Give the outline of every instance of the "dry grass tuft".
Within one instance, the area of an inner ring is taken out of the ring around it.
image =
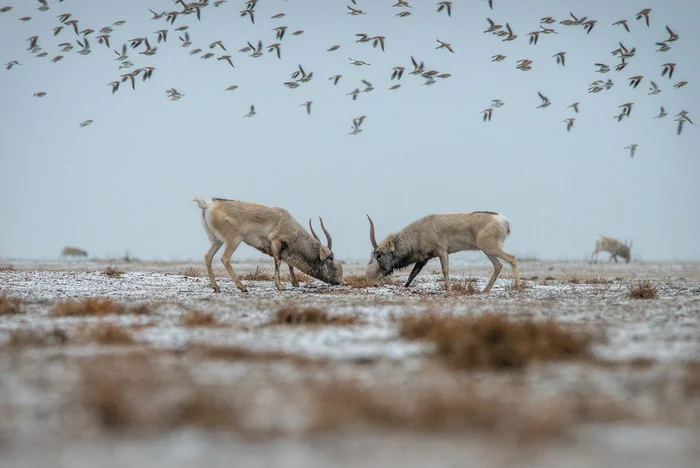
[[[631,286],[629,290],[628,297],[634,299],[654,299],[658,298],[658,292],[656,287],[648,280],[643,280],[637,282]]]
[[[128,314],[135,315],[146,315],[152,312],[151,305],[145,303],[128,306],[114,302],[108,298],[86,298],[78,301],[72,300],[56,304],[51,311],[52,316],[57,317],[92,316],[101,317],[107,315],[124,315]]]
[[[133,344],[134,340],[131,334],[125,329],[115,324],[107,323],[102,323],[83,331],[83,333],[88,340],[94,342],[105,345],[120,345]]]
[[[586,278],[583,282],[586,284],[591,284],[596,285],[600,284],[605,285],[612,284],[613,280],[607,278],[599,277],[589,277],[591,278]]]
[[[329,316],[327,312],[321,309],[310,307],[302,308],[295,306],[287,306],[280,309],[268,325],[336,325],[340,326],[345,325],[354,325],[362,323],[359,316],[351,314],[333,316]]]
[[[326,433],[330,430],[374,426],[383,428],[431,432],[444,431],[453,435],[455,431],[472,430],[494,434],[524,443],[544,442],[567,434],[570,429],[580,423],[631,420],[635,418],[617,403],[609,399],[583,396],[565,399],[556,399],[545,402],[530,402],[525,395],[498,393],[484,394],[468,381],[460,382],[458,386],[443,388],[418,388],[407,394],[386,389],[364,388],[357,383],[347,381],[334,383],[317,391],[313,416],[314,420],[313,430]]]
[[[202,275],[201,274],[199,269],[195,267],[190,265],[185,268],[180,274],[183,276],[188,277],[199,277]]]
[[[450,293],[457,295],[473,295],[478,294],[481,292],[477,285],[477,280],[473,278],[467,278],[465,279],[456,279],[452,280],[451,285],[451,289]]]
[[[220,326],[216,318],[213,313],[201,311],[196,309],[194,309],[187,312],[182,318],[182,324],[186,327],[211,327]]]
[[[66,344],[68,341],[68,337],[65,331],[61,329],[56,328],[49,330],[14,330],[10,332],[9,341],[9,345],[12,347],[53,346]]]
[[[686,364],[686,367],[683,385],[684,385],[684,392],[687,397],[700,397],[700,362],[690,362]]]
[[[261,362],[290,361],[300,365],[324,363],[324,360],[307,358],[303,356],[273,351],[256,351],[248,348],[235,346],[217,347],[215,346],[201,345],[189,349],[197,355],[211,359],[230,361],[248,361]]]
[[[238,409],[212,391],[196,384],[189,375],[179,371],[154,365],[145,354],[132,354],[127,356],[104,358],[95,358],[82,366],[82,392],[86,407],[104,429],[121,431],[129,429],[140,430],[154,429],[169,430],[184,427],[196,427],[210,429],[237,428],[239,424]],[[171,398],[162,398],[167,393]]]
[[[274,279],[272,274],[268,273],[266,269],[256,266],[255,270],[251,272],[244,274],[241,278],[242,280],[255,281],[271,281]]]
[[[114,302],[108,298],[86,298],[79,301],[68,301],[56,304],[52,309],[51,313],[55,317],[86,316],[97,316],[99,317],[107,315],[122,314],[125,310],[124,306]]]
[[[349,286],[352,288],[365,288],[374,286],[374,284],[368,282],[364,275],[348,275],[343,278],[343,280],[347,286]]]
[[[582,280],[577,276],[575,275],[571,275],[573,276],[568,277],[566,281],[572,284],[581,284]]]
[[[15,270],[14,265],[10,264],[0,264],[0,271],[13,271]]]
[[[120,277],[123,273],[118,267],[109,266],[105,269],[104,274],[107,276],[111,278],[116,278]]]
[[[590,358],[591,335],[587,333],[570,331],[554,321],[536,322],[531,320],[515,321],[502,315],[490,314],[477,317],[460,317],[442,314],[429,313],[424,315],[414,315],[403,318],[400,323],[400,335],[408,339],[424,339],[435,343],[437,355],[451,365],[459,368],[502,369],[522,369],[533,362],[554,360],[585,359]]]
[[[22,302],[19,298],[15,298],[9,297],[5,295],[0,295],[0,316],[7,315],[13,315],[22,314],[24,311]]]

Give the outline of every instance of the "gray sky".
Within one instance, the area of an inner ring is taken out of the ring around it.
[[[64,245],[76,245],[99,257],[120,256],[127,250],[140,259],[200,259],[209,247],[193,196],[234,198],[287,208],[301,223],[320,214],[333,235],[337,258],[369,258],[367,212],[374,218],[380,238],[427,214],[481,210],[499,211],[511,221],[512,233],[504,248],[517,255],[578,259],[590,254],[597,234],[634,239],[633,257],[700,260],[700,183],[700,128],[687,124],[681,137],[675,134],[674,115],[684,108],[697,124],[700,119],[700,62],[692,45],[700,44],[700,1],[496,0],[492,12],[484,1],[455,2],[451,18],[435,12],[435,2],[412,0],[412,16],[397,19],[393,0],[357,0],[367,16],[350,16],[343,1],[259,0],[255,25],[238,15],[244,4],[239,0],[203,9],[201,23],[192,15],[179,18],[173,26],[150,20],[150,11],[178,10],[167,0],[49,1],[50,11],[39,12],[35,1],[3,0],[15,9],[0,15],[0,57],[3,63],[16,59],[23,65],[0,71],[0,106],[2,110],[0,176],[0,257],[55,258]],[[126,82],[113,96],[107,84],[121,75],[115,54],[90,35],[91,55],[77,55],[78,46],[55,65],[49,60],[58,53],[57,43],[77,40],[70,24],[55,38],[50,33],[61,13],[71,12],[81,28],[99,29],[121,19],[128,22],[111,33],[112,50],[131,38],[147,35],[155,46],[157,29],[171,29],[167,42],[150,58],[128,49],[135,67],[156,66],[153,77],[132,91]],[[427,87],[422,78],[405,74],[398,90],[388,91],[392,66],[411,67],[410,56],[452,77]],[[288,25],[280,60],[268,52],[257,60],[237,51],[248,42],[276,43],[272,27]],[[598,74],[594,62],[618,63],[611,53],[621,42],[638,50],[624,71]],[[222,39],[236,66],[188,55],[191,48],[208,50],[208,44]],[[527,33],[538,29],[541,16],[555,16],[558,35],[541,36],[537,46],[529,45]],[[485,33],[487,15],[500,24],[510,23],[518,38],[510,43]],[[315,74],[311,81],[291,90],[282,85],[299,64]],[[599,21],[589,36],[581,27],[558,25],[570,12]],[[667,39],[666,24],[681,35],[668,53],[655,52],[655,42]],[[386,52],[355,40],[355,33],[386,36]],[[616,83],[611,90],[589,95],[586,88],[593,80],[610,78]],[[36,34],[47,57],[40,59],[27,52],[27,38]],[[188,24],[193,47],[184,49],[172,28]],[[377,88],[353,101],[348,94],[365,78]],[[495,97],[506,102],[483,124],[480,113]],[[613,118],[624,102],[635,102],[630,118],[619,123]],[[360,135],[348,136],[353,118],[367,114]],[[652,7],[650,29],[633,16],[644,7]],[[660,77],[663,62],[678,63],[672,80]],[[167,101],[165,91],[173,86],[186,95],[178,102]],[[534,60],[531,72],[515,70],[517,59]],[[627,85],[627,77],[640,74],[646,77],[636,90]],[[233,258],[259,257],[255,250],[243,246]],[[456,53],[436,49],[436,38],[451,43]],[[552,106],[539,110],[538,90],[550,98]],[[552,54],[566,50],[566,67],[557,66]],[[650,97],[648,79],[654,80],[664,91]],[[632,143],[640,144],[632,161],[624,147]],[[350,66],[348,56],[372,64],[368,67]],[[574,128],[567,134],[563,118],[576,117]],[[611,23],[628,18],[632,33]],[[311,117],[299,104],[314,100]],[[336,87],[327,78],[337,73],[344,74]],[[653,120],[663,104],[670,116]],[[501,53],[508,59],[493,64],[490,56]],[[252,103],[259,114],[243,119]],[[580,100],[579,115],[566,106]],[[690,82],[684,89],[672,89],[682,79]],[[94,119],[93,125],[80,129],[79,122]],[[240,86],[233,92],[222,91],[232,83]],[[325,52],[334,43],[342,46],[336,52]],[[289,34],[298,28],[306,31],[300,37]],[[31,97],[40,90],[49,94],[42,98]],[[270,20],[279,11],[287,16]]]

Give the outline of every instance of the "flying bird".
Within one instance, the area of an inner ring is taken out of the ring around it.
[[[537,108],[545,108],[552,104],[551,103],[549,99],[540,92],[538,92],[539,97],[541,98],[542,102]]]
[[[366,117],[367,116],[361,116],[361,117],[354,119],[353,118],[352,131],[348,134],[352,135],[355,135],[361,132],[360,126]]]
[[[629,82],[629,86],[631,86],[636,89],[636,87],[640,84],[643,79],[643,75],[638,75],[628,78]]]
[[[437,10],[438,13],[444,10],[446,10],[447,13],[450,18],[451,16],[451,12],[452,2],[450,1],[440,1],[442,2],[437,2],[438,7]]]
[[[615,25],[622,25],[628,33],[629,32],[630,32],[629,26],[628,25],[627,20],[623,19],[612,24]]]
[[[663,106],[661,106],[660,109],[660,113],[656,116],[653,118],[663,118],[667,116],[668,114],[665,110]]]
[[[629,146],[622,149],[629,149],[630,151],[630,158],[634,158],[635,152],[638,145],[639,144],[632,144]]]
[[[559,52],[551,56],[556,58],[556,63],[565,66],[565,56],[566,52]]]
[[[575,113],[579,113],[579,102],[576,102],[568,106],[566,107],[568,108],[573,108],[573,109]]]
[[[435,48],[438,49],[445,48],[448,50],[453,53],[454,53],[454,51],[451,47],[451,44],[441,41],[438,38],[437,41],[440,45]]]
[[[646,25],[649,26],[649,13],[650,13],[652,9],[650,8],[645,8],[636,14],[636,19],[639,20],[642,18],[645,18]]]
[[[255,115],[256,113],[254,104],[250,106],[250,112],[249,110],[248,114],[244,115],[244,117],[251,117]]]
[[[676,64],[674,63],[666,63],[662,65],[663,68],[662,73],[662,77],[666,75],[667,72],[670,80],[675,69]]]
[[[311,113],[311,106],[313,102],[314,101],[306,101],[306,102],[301,104],[300,106],[305,106],[306,108],[307,114],[310,115]]]
[[[566,129],[568,133],[570,130],[574,125],[575,118],[570,118],[563,120],[562,123],[566,123]]]

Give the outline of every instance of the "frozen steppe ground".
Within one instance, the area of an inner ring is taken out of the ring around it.
[[[628,264],[522,261],[519,266],[525,289],[515,292],[507,265],[491,294],[444,293],[438,264],[430,263],[409,290],[393,282],[380,288],[332,287],[313,280],[279,294],[269,280],[245,281],[250,293],[240,293],[218,264],[215,271],[223,292],[213,294],[200,261],[110,263],[124,272],[112,278],[103,273],[109,263],[97,261],[53,262],[0,260],[0,296],[22,299],[22,313],[0,316],[0,465],[5,466],[204,466],[297,466],[306,468],[333,466],[624,466],[651,467],[700,466],[700,263],[635,263]],[[476,316],[497,312],[518,319],[553,320],[597,333],[593,351],[598,361],[540,362],[522,371],[455,371],[437,360],[429,343],[405,340],[398,334],[401,317],[432,312]],[[55,305],[88,297],[108,298],[124,306],[147,305],[141,312],[94,316],[56,316]],[[291,307],[321,309],[331,318],[353,317],[344,324],[300,325],[270,324],[280,309]],[[453,279],[473,278],[482,289],[490,276],[490,264],[455,261],[451,264]],[[93,339],[89,332],[109,322],[128,332],[134,343]],[[659,292],[657,299],[630,299],[627,292],[639,279],[649,279]],[[464,412],[469,423],[428,419],[419,406],[430,399],[432,412]],[[482,408],[465,410],[464,401],[453,408],[451,400],[472,397],[493,404],[494,417]],[[271,261],[234,263],[239,275],[264,267],[271,274]],[[215,317],[214,323],[186,323],[193,310]],[[347,262],[346,275],[360,274],[365,264]],[[383,403],[355,403],[359,391]],[[183,275],[190,264],[199,269],[199,277]]]

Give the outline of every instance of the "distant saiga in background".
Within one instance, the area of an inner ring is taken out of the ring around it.
[[[63,248],[61,255],[61,258],[88,258],[88,252],[84,250],[80,249],[76,247],[67,247],[69,246]]]
[[[610,252],[610,261],[614,260],[617,264],[618,261],[616,257],[621,256],[628,264],[631,260],[631,255],[632,241],[627,244],[613,238],[604,236],[599,236],[596,241],[595,249],[591,256],[589,263],[593,263],[594,257],[596,262],[598,261],[598,255],[601,251]]]

